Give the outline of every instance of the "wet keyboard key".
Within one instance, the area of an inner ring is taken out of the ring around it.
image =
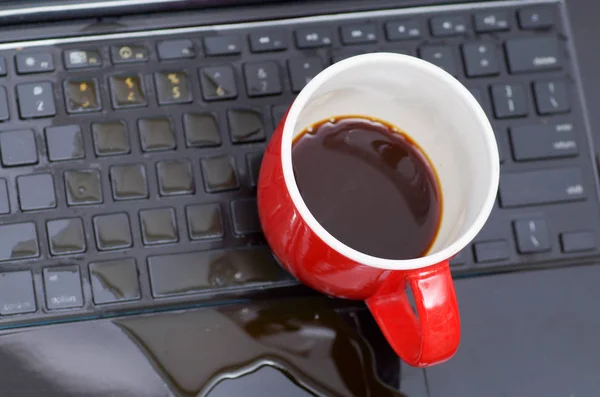
[[[2,164],[5,166],[20,166],[38,163],[37,147],[33,130],[18,130],[16,131],[0,132],[0,151],[2,159]]]
[[[266,136],[261,113],[252,109],[232,109],[227,112],[227,117],[230,135],[232,143],[243,143],[263,141],[266,139]]]
[[[126,125],[122,122],[115,121],[115,122],[92,123],[92,129],[94,144],[94,148],[97,156],[118,155],[126,154],[130,152],[130,145]]]
[[[552,250],[548,227],[545,218],[535,217],[537,218],[521,219],[514,222],[513,225],[518,251],[522,254],[527,254],[544,252]]]
[[[85,252],[86,248],[85,238],[82,221],[80,218],[71,218],[69,219],[60,219],[48,221],[46,224],[51,254],[55,256]]]
[[[5,316],[17,314],[36,312],[36,303],[33,284],[33,279],[30,271],[16,271],[14,272],[6,272],[0,273],[0,316]]]
[[[16,66],[18,74],[41,73],[54,71],[55,67],[53,58],[51,53],[47,52],[38,52],[40,53],[20,54],[16,54]]]
[[[207,101],[210,101],[236,98],[238,94],[237,89],[236,81],[233,70],[231,66],[216,66],[203,68],[199,72],[203,98]]]
[[[291,81],[292,89],[296,93],[301,91],[308,82],[324,69],[324,67],[321,59],[317,57],[310,57],[308,58],[293,58],[288,61],[288,67]]]
[[[189,147],[204,147],[221,146],[221,135],[215,115],[211,113],[186,113],[183,117],[183,122],[186,140],[186,145]]]
[[[275,262],[267,248],[252,248],[250,249],[206,251],[148,257],[148,262],[153,296],[158,297],[195,293],[230,287],[254,287],[264,284],[271,284],[280,281],[291,281],[289,275]]]
[[[24,211],[28,211],[55,208],[57,203],[53,178],[51,174],[34,174],[30,175],[22,175],[17,178],[17,187],[19,198],[20,208]]]
[[[445,45],[427,45],[420,48],[419,53],[420,58],[433,64],[443,69],[451,75],[456,76],[457,72],[456,60],[452,48]]]
[[[135,74],[130,75],[110,76],[109,82],[113,105],[115,109],[131,107],[142,107],[147,105],[144,86],[139,75]]]
[[[193,98],[188,76],[185,72],[160,72],[154,74],[158,100],[159,105],[164,105],[182,103],[187,103],[191,102]]]
[[[249,36],[250,48],[252,52],[258,53],[262,52],[281,51],[287,49],[288,45],[287,35],[284,30],[280,30],[274,31],[272,30],[267,32],[261,32],[251,33]]]
[[[141,146],[143,151],[153,151],[170,150],[175,149],[176,143],[175,134],[170,119],[165,117],[158,118],[145,118],[138,120],[138,128],[140,136]]]
[[[39,249],[36,230],[34,223],[30,222],[31,223],[24,223],[0,225],[0,236],[3,236],[0,240],[0,261],[39,257]]]
[[[157,46],[158,55],[161,60],[170,60],[177,59],[194,58],[196,53],[193,42],[188,39],[177,39],[173,40],[167,40],[159,42]]]
[[[505,118],[522,117],[528,115],[529,111],[527,104],[528,100],[525,87],[521,84],[496,84],[491,86],[491,93],[495,116],[500,119]]]
[[[46,305],[49,310],[77,308],[83,306],[83,298],[81,280],[79,269],[77,266],[59,266],[61,267],[43,268],[43,275],[46,300]]]
[[[203,40],[205,54],[209,56],[232,55],[240,54],[241,50],[240,37],[231,35],[229,36],[222,36],[204,37]]]
[[[587,189],[584,187],[582,171],[578,167],[554,169],[516,173],[508,173],[501,176],[499,192],[501,206],[507,208],[532,205],[547,204],[576,201],[585,200],[587,197]]]
[[[256,153],[251,153],[246,155],[249,174],[250,184],[253,188],[257,185],[263,154],[258,152]]]
[[[182,195],[193,194],[195,190],[193,174],[191,165],[189,161],[180,160],[182,161],[164,161],[157,163],[157,173],[159,184],[159,191],[161,196]]]
[[[248,63],[244,65],[244,74],[246,85],[246,89],[249,97],[254,97],[281,94],[283,90],[279,68],[278,64],[275,62],[255,62],[253,63]]]
[[[517,161],[526,161],[568,157],[577,156],[579,152],[573,125],[569,123],[561,124],[534,124],[510,128],[511,141],[514,159]]]
[[[506,51],[508,59],[509,68],[512,73],[521,73],[557,69],[561,67],[562,63],[562,58],[559,52],[559,43],[557,37],[540,37],[513,39],[506,41]]]
[[[262,229],[261,228],[259,219],[256,199],[252,199],[236,200],[231,203],[231,210],[233,222],[234,233],[239,236],[256,233],[260,233]]]
[[[7,183],[5,178],[0,178],[0,214],[6,214],[10,213],[10,206],[8,192]]]
[[[201,165],[206,192],[211,193],[236,189],[239,187],[239,183],[235,160],[232,156],[221,156],[223,157],[206,158],[201,160]]]
[[[65,81],[64,86],[67,108],[68,113],[78,113],[98,111],[102,108],[101,106],[97,81],[96,79],[91,79],[73,78]]]
[[[10,114],[8,105],[8,101],[6,89],[5,87],[0,87],[0,121],[4,121],[9,119],[10,118]]]
[[[192,240],[213,239],[222,238],[224,234],[223,224],[221,212],[219,204],[213,204],[194,205],[186,207],[186,211],[189,235]]]
[[[101,251],[127,248],[132,246],[132,238],[130,225],[128,215],[125,213],[117,213],[119,214],[100,215],[93,218],[96,246]]]
[[[100,67],[102,64],[102,60],[100,54],[97,50],[68,50],[63,53],[63,56],[66,69],[75,69],[91,67]]]
[[[111,166],[110,170],[110,176],[113,195],[114,200],[121,200],[144,199],[148,197],[148,189],[146,177],[146,172],[144,166],[140,164],[134,165]]]
[[[51,161],[61,161],[79,159],[85,157],[85,151],[81,131],[79,125],[67,125],[65,126],[47,127],[45,130],[46,143],[48,151],[48,156]]]
[[[567,83],[563,80],[552,80],[554,81],[534,82],[533,87],[535,96],[536,106],[539,114],[544,115],[548,115],[567,112],[570,110],[570,106],[567,89]]]
[[[69,206],[82,205],[99,204],[103,202],[100,174],[98,170],[79,170],[77,171],[68,171],[64,173],[65,181],[65,185],[67,196],[67,202]]]
[[[135,300],[140,299],[141,296],[136,263],[134,259],[127,258],[114,260],[90,263],[89,268],[94,304],[104,304]]]
[[[2,56],[0,56],[0,76],[6,76],[7,72],[6,65],[6,61],[4,57]]]
[[[23,119],[54,116],[56,113],[56,109],[53,92],[52,84],[48,82],[39,82],[37,83],[26,83],[17,85],[17,99],[19,107],[19,113]]]
[[[175,217],[175,211],[171,208],[159,208],[161,209],[144,210],[140,212],[140,220],[142,231],[142,236],[144,245],[149,245],[170,243],[177,242],[179,238],[178,236],[177,225]]]
[[[273,124],[276,128],[289,109],[289,105],[277,105],[272,107],[272,114]]]

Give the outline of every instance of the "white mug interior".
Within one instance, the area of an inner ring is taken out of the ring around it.
[[[316,234],[332,248],[349,258],[366,265],[380,268],[404,270],[420,268],[438,263],[455,255],[471,241],[484,225],[493,207],[499,182],[499,157],[493,130],[482,108],[469,91],[458,81],[440,68],[414,57],[388,53],[375,53],[353,57],[330,66],[310,81],[297,97],[290,109],[284,126],[281,151],[285,183],[300,215]],[[293,175],[291,154],[293,139],[310,125],[329,118],[344,115],[361,115],[378,118],[398,127],[414,140],[427,154],[438,177],[442,194],[442,216],[438,233],[428,253],[420,258],[401,260],[384,259],[362,253],[342,243],[321,226],[308,209],[299,192]]]

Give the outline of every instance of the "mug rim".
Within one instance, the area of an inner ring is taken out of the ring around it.
[[[390,270],[406,270],[424,268],[450,259],[472,241],[483,227],[493,209],[499,182],[499,155],[497,145],[492,127],[480,104],[465,86],[444,70],[430,63],[415,57],[401,54],[380,52],[360,55],[345,59],[326,68],[313,78],[298,95],[290,107],[284,122],[281,143],[281,162],[286,189],[300,216],[316,235],[328,246],[349,259],[367,266]],[[397,62],[400,66],[409,64],[413,67],[417,67],[442,80],[459,96],[463,98],[473,111],[477,122],[483,130],[486,150],[491,162],[488,191],[481,208],[475,219],[464,233],[440,251],[417,258],[407,259],[387,259],[365,254],[343,243],[326,230],[318,221],[307,207],[300,193],[293,173],[292,160],[292,146],[297,119],[309,100],[324,83],[339,73],[377,60]]]

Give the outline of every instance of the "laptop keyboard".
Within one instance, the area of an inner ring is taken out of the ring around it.
[[[307,82],[329,64],[363,52],[389,51],[420,57],[450,72],[470,89],[492,121],[500,148],[502,173],[497,204],[489,221],[476,240],[451,262],[456,276],[570,263],[598,256],[597,240],[599,212],[594,169],[575,75],[570,60],[574,57],[561,16],[560,3],[536,3],[532,5],[501,4],[432,7],[209,27],[186,28],[0,45],[0,325],[11,326],[94,317],[238,299],[298,285],[273,260],[261,234],[255,195],[262,153],[273,130],[295,96]]]

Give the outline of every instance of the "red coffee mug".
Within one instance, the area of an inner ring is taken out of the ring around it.
[[[486,222],[495,201],[499,178],[499,156],[492,127],[478,102],[462,84],[440,68],[416,58],[398,54],[376,53],[353,57],[330,66],[311,80],[300,93],[278,126],[263,157],[258,184],[258,203],[260,220],[267,240],[275,256],[286,269],[303,283],[328,295],[343,298],[364,300],[390,344],[400,357],[410,365],[422,367],[442,362],[450,358],[458,348],[460,336],[459,312],[448,262],[474,238]],[[418,143],[428,155],[438,176],[442,194],[442,215],[439,232],[429,252],[423,257],[406,260],[390,260],[367,255],[343,244],[324,229],[312,215],[303,201],[295,182],[291,155],[293,138],[311,125],[322,120],[342,115],[363,115],[379,118],[399,127]],[[406,287],[411,287],[416,307],[416,315],[407,296]]]

